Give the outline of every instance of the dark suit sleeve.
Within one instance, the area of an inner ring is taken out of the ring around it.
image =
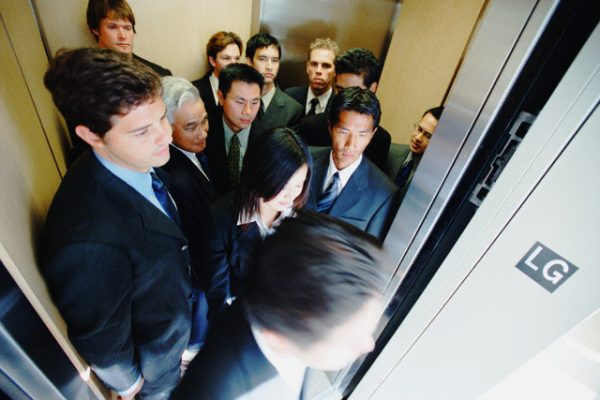
[[[374,236],[379,239],[382,244],[383,242],[397,211],[398,205],[399,192],[395,191],[389,195],[389,197],[383,202],[379,208],[373,215],[366,228],[366,232]]]
[[[118,249],[98,243],[77,243],[62,247],[45,260],[44,269],[55,301],[68,326],[69,337],[82,356],[92,367],[99,377],[116,391],[123,391],[132,386],[140,375],[135,359],[131,328],[131,310],[133,279],[131,262],[128,256]]]
[[[230,284],[230,254],[232,246],[231,237],[232,221],[224,216],[218,205],[213,208],[212,227],[212,235],[208,241],[205,262],[207,268],[208,284],[206,295],[209,307],[208,316],[210,321],[226,307],[226,301],[231,292]]]

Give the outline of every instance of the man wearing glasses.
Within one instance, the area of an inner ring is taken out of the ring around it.
[[[410,152],[396,175],[394,181],[400,190],[402,198],[406,191],[418,166],[423,155],[429,144],[431,138],[434,133],[444,108],[443,106],[428,109],[422,116],[421,120],[414,125],[414,129],[411,135],[409,146]]]

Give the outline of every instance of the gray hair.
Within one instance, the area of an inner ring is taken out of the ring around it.
[[[163,95],[162,95],[167,111],[167,118],[170,123],[174,123],[174,113],[180,110],[183,105],[184,104],[189,101],[196,101],[201,100],[198,89],[190,82],[184,78],[178,77],[166,76],[161,78],[163,89]]]

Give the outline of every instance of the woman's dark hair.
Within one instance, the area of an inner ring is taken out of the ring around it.
[[[290,128],[280,127],[265,132],[250,144],[244,158],[243,166],[240,177],[240,183],[235,196],[235,211],[242,219],[251,217],[254,213],[259,211],[259,200],[268,201],[280,193],[289,180],[300,167],[306,164],[308,168],[307,176],[300,194],[294,201],[293,208],[301,208],[307,200],[312,168],[312,160],[307,147],[299,137]]]

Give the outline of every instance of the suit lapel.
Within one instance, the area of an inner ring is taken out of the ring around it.
[[[195,183],[201,188],[202,192],[206,194],[207,198],[212,199],[216,198],[216,194],[212,185],[210,181],[206,177],[198,168],[187,156],[177,149],[171,149],[171,154],[172,162],[180,168],[188,172],[189,175],[193,177]]]
[[[316,210],[317,203],[320,196],[321,196],[325,177],[326,175],[329,164],[329,151],[322,151],[314,154],[313,166],[313,175],[311,181],[311,186],[309,199],[310,205],[309,203],[310,208]]]
[[[90,152],[86,157],[87,167],[93,178],[99,182],[108,192],[112,192],[115,202],[120,204],[125,208],[132,211],[132,218],[136,212],[142,218],[144,229],[161,234],[175,237],[186,240],[185,237],[177,225],[168,217],[134,189],[101,165],[94,155]],[[163,182],[167,183],[168,177],[164,171],[156,169],[156,173]]]
[[[353,207],[360,203],[361,199],[366,193],[365,191],[368,185],[368,169],[365,157],[364,156],[359,166],[352,175],[333,204],[329,214],[333,216],[341,216]]]

